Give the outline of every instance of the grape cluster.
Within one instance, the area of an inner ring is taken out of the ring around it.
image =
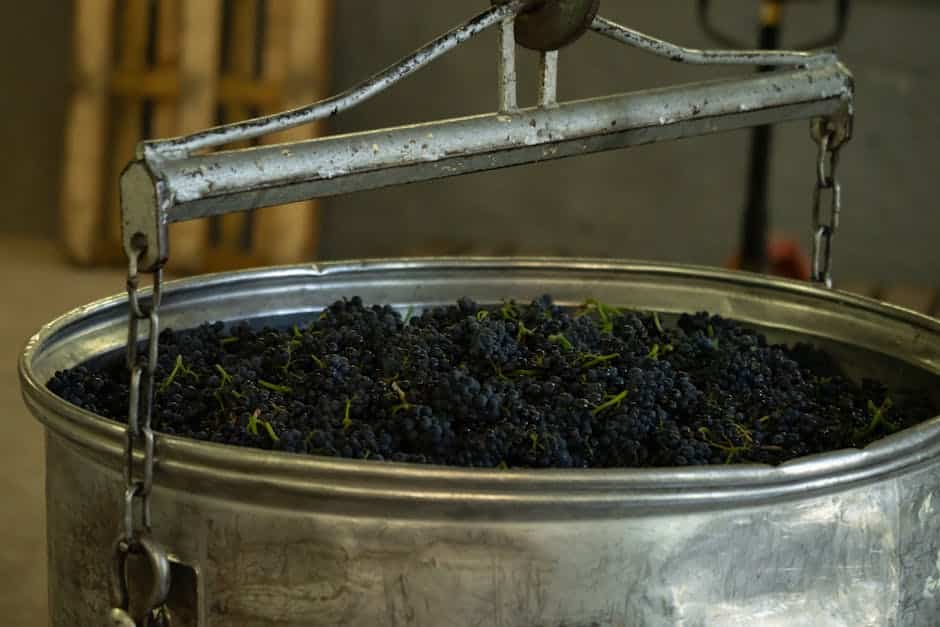
[[[890,391],[875,381],[850,382],[827,354],[808,345],[772,345],[759,333],[733,321],[704,313],[682,316],[668,328],[655,313],[623,311],[593,300],[576,309],[563,309],[545,295],[527,305],[511,302],[485,307],[463,298],[453,306],[430,308],[406,320],[390,306],[365,306],[359,297],[338,301],[298,327],[255,329],[248,325],[206,324],[188,331],[163,330],[156,380],[153,425],[160,432],[224,444],[355,459],[502,468],[662,467],[752,462],[775,464],[805,454],[863,445],[938,414],[924,393]],[[47,387],[72,404],[118,421],[125,420],[128,398],[127,372],[118,353],[98,362],[55,373]]]

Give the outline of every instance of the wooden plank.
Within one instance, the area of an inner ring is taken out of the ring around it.
[[[155,50],[156,56],[154,69],[140,79],[157,76],[174,77],[173,83],[178,83],[176,69],[179,58],[178,52],[180,35],[179,26],[181,14],[180,0],[158,0]],[[165,94],[156,91],[143,93],[143,95],[161,99],[154,104],[151,133],[155,137],[168,137],[176,134],[178,110],[175,93]]]
[[[113,0],[85,0],[74,3],[74,23],[72,49],[74,61],[75,82],[67,111],[63,178],[60,203],[61,237],[68,255],[75,263],[86,264],[93,262],[100,223],[100,209],[104,197],[102,168],[106,158],[109,98],[109,79],[114,30],[113,25],[114,6]]]
[[[157,67],[143,74],[120,71],[114,73],[111,78],[112,92],[120,96],[139,98],[152,98],[164,100],[177,99],[180,94],[180,75],[175,67]],[[249,106],[255,106],[265,109],[273,109],[281,104],[281,85],[272,81],[256,80],[234,76],[226,76],[216,80],[219,99],[226,102],[236,102]],[[211,24],[203,24],[204,32],[211,30]],[[192,85],[186,85],[188,90]]]
[[[251,80],[243,77],[225,76],[218,81],[218,92],[220,100],[227,102],[238,102],[248,106],[253,106],[263,110],[272,110],[280,104],[281,85],[271,81],[261,80]]]
[[[333,3],[329,0],[285,0],[280,2],[268,2],[268,33],[263,64],[263,79],[283,85],[283,96],[278,108],[285,109],[310,103],[328,96],[330,42],[329,37]],[[267,263],[280,264],[300,262],[315,255],[315,244],[318,239],[319,208],[315,200],[265,208],[258,211],[254,236],[254,247]],[[320,135],[321,124],[315,124],[292,129],[264,138],[264,143],[277,143],[311,138]]]
[[[232,11],[228,50],[230,55],[229,61],[228,74],[242,79],[255,79],[255,54],[258,44],[257,38],[258,4],[255,0],[232,0],[230,6]],[[242,265],[237,258],[246,252],[242,246],[242,237],[247,225],[247,214],[243,212],[221,216],[221,239],[218,251],[214,251],[214,255],[223,265],[233,267]],[[223,102],[226,120],[230,122],[251,118],[251,110],[241,102]],[[243,146],[245,144],[235,144],[231,147]]]
[[[222,0],[184,0],[179,23],[179,44],[180,48],[178,70],[180,82],[187,86],[178,96],[178,127],[174,132],[180,134],[192,132],[213,126],[215,122],[216,86],[219,70],[222,21]],[[208,220],[195,220],[170,225],[170,267],[177,272],[192,273],[202,270],[208,244]]]
[[[187,0],[158,0],[155,49],[155,67],[148,73],[151,78],[155,76],[166,76],[171,78],[175,88],[180,84],[179,78],[182,8],[181,3],[193,4]],[[161,138],[179,135],[179,91],[174,91],[169,98],[161,98],[163,92],[151,91],[144,93],[145,97],[149,96],[157,99],[154,105],[151,131],[153,137]],[[178,253],[175,232],[170,231],[170,244],[174,249],[174,256]],[[174,270],[179,263],[174,263],[175,259],[171,256],[170,265]],[[145,85],[141,85],[153,90],[154,85]]]
[[[118,71],[113,74],[111,79],[112,93],[120,97],[139,99],[153,98],[159,100],[175,100],[180,90],[179,79],[175,67],[170,66],[165,68],[157,67],[143,74],[136,72]],[[162,11],[163,0],[161,0],[160,9]]]
[[[123,257],[121,240],[119,178],[122,170],[134,156],[136,145],[142,138],[142,118],[144,110],[143,101],[135,97],[114,97],[112,146],[110,176],[108,180],[109,198],[105,219],[106,248],[104,252],[108,261]],[[149,2],[145,0],[126,0],[123,4],[123,14],[120,23],[120,46],[117,71],[132,74],[142,74],[147,68],[147,55],[149,12]]]

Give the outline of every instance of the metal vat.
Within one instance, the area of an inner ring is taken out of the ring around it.
[[[695,625],[930,626],[940,622],[940,417],[867,447],[805,458],[778,467],[736,466],[683,469],[502,472],[324,459],[214,445],[165,436],[158,437],[153,513],[155,538],[173,553],[173,625],[256,627],[313,625],[412,626],[623,626]],[[482,260],[464,259],[331,264],[270,269],[199,277],[170,284],[164,293],[163,325],[182,329],[207,320],[288,317],[319,308],[343,296],[361,295],[365,301],[421,306],[450,303],[462,295],[486,302],[551,293],[562,303],[578,303],[591,296],[613,304],[676,312],[705,309],[760,326],[775,340],[809,336],[833,351],[853,374],[870,373],[890,383],[920,383],[940,397],[940,321],[864,299],[804,284],[688,266],[582,260]],[[126,339],[126,299],[116,296],[75,310],[49,324],[30,340],[19,362],[24,396],[31,411],[46,425],[50,606],[54,626],[101,624],[108,611],[110,561],[121,518],[123,427],[62,402],[43,387],[54,372],[123,346]]]

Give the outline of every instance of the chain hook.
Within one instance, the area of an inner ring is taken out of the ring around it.
[[[170,589],[170,570],[166,552],[150,537],[151,525],[151,497],[155,456],[154,435],[151,425],[153,400],[154,378],[158,363],[159,316],[162,282],[162,266],[152,270],[152,296],[146,303],[141,300],[139,292],[139,261],[147,249],[146,238],[136,236],[130,241],[132,254],[128,255],[127,291],[128,297],[128,333],[126,351],[126,361],[130,376],[127,424],[125,430],[123,530],[114,547],[112,566],[112,582],[114,606],[108,616],[111,625],[169,625],[169,618],[164,605]],[[151,574],[150,591],[141,610],[142,622],[135,621],[130,614],[130,595],[127,583],[127,561],[130,554],[140,554],[146,558]],[[139,439],[143,440],[143,461],[142,478],[135,478],[135,455]],[[138,350],[140,322],[146,321],[147,355],[141,355]],[[141,501],[141,524],[135,524],[135,503]]]
[[[169,559],[162,547],[147,536],[141,536],[130,542],[122,537],[115,542],[114,559],[112,565],[112,577],[113,599],[115,608],[130,611],[130,597],[127,578],[127,562],[130,555],[142,555],[147,561],[151,575],[150,589],[146,599],[145,607],[148,613],[164,604],[169,594],[170,576],[170,570]]]

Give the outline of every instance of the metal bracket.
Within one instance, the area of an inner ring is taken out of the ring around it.
[[[163,183],[154,172],[154,168],[143,161],[134,161],[128,165],[122,173],[120,180],[122,217],[122,238],[124,251],[129,260],[136,260],[139,272],[152,272],[166,263],[168,256],[167,226],[166,221],[167,213],[160,200]]]
[[[810,128],[812,139],[818,143],[824,136],[829,135],[829,147],[835,151],[840,148],[851,139],[853,128],[854,118],[852,109],[825,117],[812,119]]]

